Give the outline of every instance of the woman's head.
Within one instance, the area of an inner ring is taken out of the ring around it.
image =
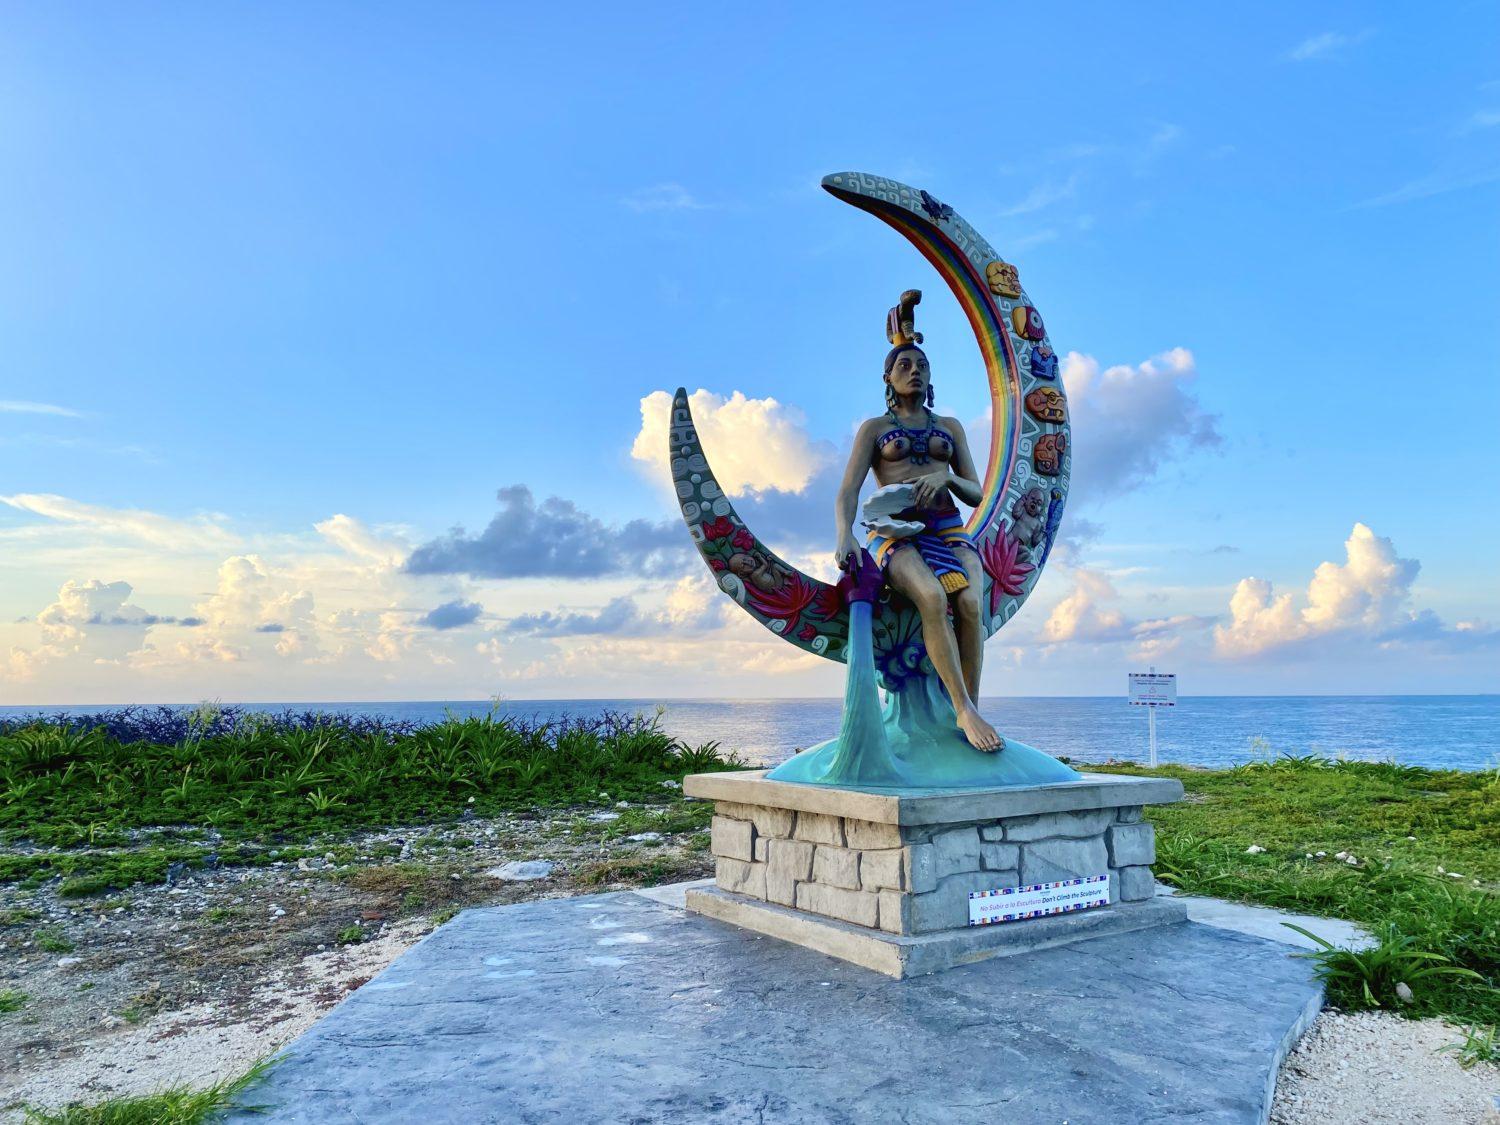
[[[910,343],[893,348],[886,357],[884,366],[885,380],[894,394],[904,396],[917,396],[920,402],[930,398],[931,378],[929,362],[921,348]]]

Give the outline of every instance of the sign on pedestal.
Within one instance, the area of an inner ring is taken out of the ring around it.
[[[1092,876],[1018,887],[1000,888],[988,891],[969,892],[969,924],[973,926],[1006,922],[1108,905],[1109,881],[1108,873]]]

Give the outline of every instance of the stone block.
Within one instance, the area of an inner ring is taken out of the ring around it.
[[[716,882],[719,887],[725,890],[761,899],[766,899],[766,865],[740,861],[735,859],[721,857],[716,860]]]
[[[768,869],[779,877],[801,882],[811,879],[812,865],[815,846],[807,842],[790,840],[776,839],[768,841]]]
[[[895,890],[886,889],[879,892],[878,918],[879,928],[888,932],[902,934],[910,931],[910,909],[911,897]]]
[[[750,820],[755,826],[758,834],[774,837],[788,837],[792,835],[795,814],[792,810],[735,802],[716,802],[715,814],[741,820]]]
[[[755,859],[753,843],[755,832],[753,822],[716,816],[711,820],[711,850],[714,855],[728,857],[749,862]]]
[[[858,849],[884,849],[900,847],[903,842],[899,826],[847,818],[844,823],[846,842],[847,847]]]
[[[1019,865],[1020,845],[1011,843],[983,842],[981,846],[981,859],[983,869],[992,871],[1017,869]]]
[[[979,830],[982,841],[999,841],[1004,839],[1004,825],[1003,821],[979,826]]]
[[[1110,865],[1114,867],[1124,867],[1153,864],[1155,860],[1154,837],[1154,826],[1147,823],[1113,825],[1105,833]]]
[[[767,901],[791,907],[795,906],[796,889],[799,884],[797,880],[777,872],[768,864],[766,868],[765,883]]]
[[[818,844],[827,844],[842,847],[845,842],[842,819],[836,816],[806,812],[798,814],[794,828],[793,838]]]
[[[859,865],[860,853],[854,850],[824,845],[816,846],[813,864],[813,882],[849,889],[860,889]]]
[[[798,886],[796,893],[796,908],[859,925],[874,928],[878,922],[879,896],[874,893],[840,888],[817,883],[803,883]]]
[[[973,825],[934,833],[932,841],[936,875],[940,879],[953,874],[980,870],[979,839],[977,830]]]
[[[1140,823],[1143,818],[1143,808],[1139,805],[1129,805],[1116,808],[1116,822],[1123,824]]]
[[[1021,849],[1020,870],[1020,883],[1026,885],[1107,873],[1108,857],[1102,835],[1080,840],[1057,838],[1026,843]]]
[[[903,849],[903,879],[907,890],[914,892],[929,892],[937,888],[937,879],[935,851],[931,843],[912,844]]]
[[[996,872],[968,872],[950,875],[939,880],[936,889],[927,893],[909,896],[910,910],[910,933],[922,933],[969,926],[969,893],[1017,885],[1017,871]]]
[[[888,889],[899,891],[905,889],[903,867],[904,852],[899,848],[878,850],[866,850],[861,853],[860,866],[860,875],[862,887],[867,890]]]
[[[1011,818],[1004,822],[1006,840],[1021,842],[1035,841],[1052,837],[1085,838],[1099,835],[1114,820],[1115,809],[1101,809],[1051,813],[1035,816]]]
[[[1150,866],[1126,866],[1113,873],[1118,877],[1119,895],[1120,899],[1127,902],[1140,901],[1154,897],[1155,891],[1155,881]]]

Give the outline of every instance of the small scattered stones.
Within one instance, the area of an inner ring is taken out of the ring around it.
[[[1289,1055],[1278,1076],[1271,1125],[1439,1125],[1481,1121],[1494,1093],[1497,1069],[1488,1063],[1464,1071],[1447,1048],[1460,1036],[1454,1028],[1437,1019],[1412,1020],[1386,1012],[1346,1013],[1326,1010]]]

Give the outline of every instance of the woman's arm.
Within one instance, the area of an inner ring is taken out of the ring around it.
[[[878,418],[863,423],[857,432],[835,502],[836,539],[835,560],[840,566],[851,553],[856,554],[852,564],[858,567],[860,549],[853,533],[853,525],[856,514],[859,492],[872,463]]]
[[[955,450],[950,469],[948,487],[952,494],[971,507],[978,503],[983,491],[970,451],[966,435],[962,426],[956,418],[949,418],[944,420],[954,438]]]

